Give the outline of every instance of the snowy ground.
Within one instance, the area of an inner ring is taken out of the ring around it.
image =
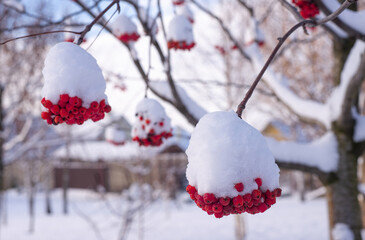
[[[57,191],[52,194],[52,202],[55,214],[48,216],[44,213],[44,195],[38,193],[36,203],[36,213],[35,232],[31,234],[28,231],[28,221],[26,195],[11,191],[7,193],[8,209],[8,221],[6,225],[1,225],[1,240],[76,240],[85,239],[89,240],[98,239],[113,240],[118,238],[118,233],[122,224],[121,219],[112,213],[105,203],[97,194],[86,191],[70,191],[71,211],[67,217],[62,214],[61,192]],[[140,239],[149,240],[181,240],[194,239],[225,240],[234,239],[234,216],[229,216],[219,220],[207,215],[198,208],[185,199],[175,202],[162,201],[153,204],[143,214],[143,226],[136,220],[129,231],[128,240]],[[282,198],[270,209],[266,213],[253,216],[244,215],[248,232],[247,240],[302,240],[319,240],[328,239],[328,224],[326,203],[324,199],[314,200],[302,203],[297,198]],[[107,195],[108,201],[116,208],[124,205],[117,195]],[[87,214],[91,218],[87,222],[82,214]],[[137,234],[142,226],[143,236]],[[98,229],[99,233],[93,229],[91,225]]]

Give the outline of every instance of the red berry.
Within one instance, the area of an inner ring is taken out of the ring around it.
[[[276,203],[276,199],[274,198],[270,199],[272,198],[266,198],[265,201],[266,204],[271,205],[272,205]]]
[[[217,203],[216,203],[212,205],[212,209],[214,213],[219,213],[223,211],[223,206],[221,204]]]
[[[45,108],[50,109],[53,105],[51,101],[47,100],[45,100],[44,107],[47,107]]]
[[[247,203],[247,207],[250,208],[252,207],[254,203],[252,202],[254,201],[251,201]]]
[[[243,206],[243,197],[239,195],[235,197],[232,199],[232,202],[235,207],[239,207]]]
[[[50,110],[51,110],[52,113],[56,115],[58,115],[60,110],[59,106],[57,105],[53,105]]]
[[[145,121],[147,125],[149,125],[151,121],[149,119],[145,119],[147,120]]]
[[[190,185],[189,184],[186,188],[186,191],[190,194],[195,194],[197,192],[196,188]]]
[[[46,122],[47,120],[47,124],[51,125],[52,123],[53,125],[53,121],[52,118],[47,118]]]
[[[252,199],[259,199],[261,196],[261,191],[260,191],[256,189],[253,190],[251,196],[252,194]]]
[[[65,102],[63,102],[60,100],[59,99],[58,104],[60,108],[65,108],[65,107],[67,103]]]
[[[54,118],[54,122],[57,124],[63,123],[63,119],[59,116],[57,116]]]
[[[239,183],[235,184],[234,188],[239,192],[242,192],[244,188],[244,187],[243,183]]]
[[[203,196],[204,202],[207,204],[209,204],[217,202],[217,199],[214,194],[210,193],[205,193]]]
[[[230,200],[232,200],[228,197],[223,197],[225,198],[222,197],[220,198],[219,199],[219,203],[223,205],[221,206],[228,206],[230,204]]]
[[[47,112],[42,112],[41,114],[41,118],[45,120],[46,120],[52,116]]]
[[[107,114],[108,113],[111,111],[111,106],[110,105],[106,105],[104,108],[104,110]]]
[[[69,102],[72,106],[76,106],[78,104],[78,100],[79,101],[77,96],[73,97],[71,97],[69,98]]]
[[[212,212],[213,210],[213,209],[212,205],[205,205],[204,208],[204,210],[208,212]]]
[[[260,178],[256,178],[255,181],[257,184],[259,189],[262,185],[262,179]]]
[[[267,205],[264,203],[261,204],[257,207],[259,211],[259,212],[263,213],[264,212],[268,209]]]
[[[220,213],[214,213],[214,216],[217,218],[222,218],[224,216],[223,212],[218,212]]]
[[[270,190],[267,190],[265,193],[266,198],[274,198],[275,196],[274,190],[272,193]]]
[[[248,193],[244,195],[243,198],[244,202],[246,203],[250,202],[252,198],[251,199],[251,194]]]
[[[69,100],[69,95],[67,94],[61,94],[60,97],[60,101],[64,102],[68,102]]]
[[[79,113],[83,115],[86,113],[87,109],[84,107],[82,107],[79,109]]]
[[[200,201],[204,203],[204,200],[202,196],[198,194],[198,193],[197,191],[194,195],[198,202],[199,201]]]
[[[276,197],[280,197],[282,193],[282,190],[280,188],[276,188],[274,191]]]
[[[141,121],[143,121],[144,117],[143,119],[143,116],[140,116],[139,119]]]
[[[90,108],[95,110],[99,108],[99,106],[98,102],[94,101],[92,103],[91,101]]]
[[[164,122],[159,122],[159,126],[162,126],[160,127],[164,126]]]
[[[65,107],[65,108],[68,112],[72,111],[73,107],[74,106],[69,103],[67,103]]]

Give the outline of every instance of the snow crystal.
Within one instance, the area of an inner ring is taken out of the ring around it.
[[[185,40],[186,44],[190,44],[194,42],[194,39],[192,25],[186,17],[181,15],[176,15],[171,21],[168,28],[168,35],[167,37],[168,41],[174,41],[181,42]]]
[[[279,168],[275,163],[274,158],[270,151],[264,138],[261,133],[241,119],[237,115],[233,110],[229,112],[215,112],[206,114],[199,122],[192,134],[189,146],[186,152],[189,161],[186,174],[189,184],[196,187],[200,195],[207,193],[213,193],[218,197],[222,197],[227,196],[232,197],[237,196],[238,192],[234,188],[235,184],[241,182],[245,185],[242,194],[249,193],[258,188],[255,179],[260,177],[263,183],[261,189],[273,191],[274,189],[279,187]]]
[[[107,141],[115,142],[116,143],[120,143],[125,142],[126,138],[125,134],[123,130],[120,130],[114,127],[108,127],[105,132],[105,137]]]
[[[277,141],[271,138],[267,138],[268,144],[275,158],[283,162],[303,164],[307,166],[317,167],[323,171],[327,172],[336,171],[338,162],[337,143],[335,136],[331,133],[327,133],[317,140],[310,143],[299,143],[287,141]]]
[[[107,97],[104,93],[106,85],[102,72],[93,56],[77,45],[72,43],[64,42],[57,44],[50,49],[45,60],[45,65],[43,71],[43,75],[45,79],[45,83],[42,90],[42,96],[49,100],[53,103],[57,103],[61,94],[68,94],[71,96],[77,96],[83,100],[83,106],[88,108],[91,102],[96,101],[107,100]]]
[[[347,225],[343,223],[336,223],[332,231],[333,240],[353,240],[354,238],[353,232],[351,230],[348,225]]]
[[[121,14],[112,22],[111,27],[113,31],[114,34],[119,37],[120,36],[124,34],[128,34],[137,33],[137,27],[135,23],[128,17],[124,15]]]
[[[187,4],[183,4],[181,5],[177,5],[176,8],[176,13],[179,15],[185,16],[192,24],[194,21],[194,15],[192,11]]]
[[[153,131],[157,136],[163,132],[171,132],[171,126],[170,119],[167,115],[162,105],[157,101],[153,99],[148,98],[144,98],[143,100],[139,102],[136,108],[136,119],[133,126],[132,133],[132,137],[138,137],[144,139],[148,137],[148,133],[153,129]],[[163,124],[159,123],[163,122]]]

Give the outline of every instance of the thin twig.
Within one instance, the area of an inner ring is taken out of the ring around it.
[[[77,45],[80,45],[83,41],[84,36],[90,31],[94,24],[95,25],[103,16],[113,5],[118,3],[120,1],[118,0],[113,0],[113,2],[111,3],[97,16],[95,18],[90,24],[85,27],[85,28],[82,32],[78,40]]]
[[[353,3],[357,0],[346,0],[336,11],[324,18],[319,20],[305,20],[294,25],[283,37],[278,39],[278,43],[267,60],[257,77],[250,88],[247,92],[243,100],[238,106],[236,111],[237,115],[241,118],[243,110],[244,110],[248,101],[256,87],[259,82],[270,64],[275,57],[278,51],[288,37],[299,28],[302,27],[305,29],[307,27],[312,27],[321,25],[336,18],[339,15]]]
[[[6,40],[6,41],[0,43],[0,45],[3,45],[9,42],[21,39],[32,37],[43,35],[57,33],[62,33],[66,32],[76,34],[80,34],[83,32],[79,32],[64,30],[58,30],[54,31],[50,31],[39,33],[32,34],[18,37]]]

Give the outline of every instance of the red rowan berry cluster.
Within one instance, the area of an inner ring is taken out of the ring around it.
[[[194,186],[188,185],[186,190],[190,195],[191,199],[195,202],[197,206],[207,213],[209,215],[213,215],[217,218],[222,218],[223,216],[227,216],[231,214],[240,214],[246,212],[251,214],[262,213],[269,209],[272,205],[276,203],[276,197],[280,197],[282,189],[278,188],[272,191],[268,190],[265,191],[261,189],[262,182],[261,178],[256,178],[255,180],[258,186],[258,189],[254,189],[251,193],[247,193],[242,195],[238,195],[232,198],[230,197],[217,197],[212,193],[206,193],[202,195],[199,195],[197,190]],[[233,186],[239,192],[243,192],[244,187],[243,183],[238,183]]]
[[[76,96],[71,97],[67,94],[61,94],[59,100],[57,104],[53,104],[51,101],[44,98],[41,101],[42,105],[48,110],[41,113],[42,119],[46,120],[48,124],[59,125],[57,124],[65,123],[69,125],[75,124],[82,125],[86,120],[90,119],[95,122],[100,120],[104,118],[105,113],[110,113],[111,109],[110,105],[106,104],[104,99],[99,102],[95,101],[91,103],[89,108],[82,107],[82,99]]]
[[[173,5],[177,6],[180,5],[184,4],[185,2],[185,0],[173,0]]]
[[[186,41],[176,41],[170,40],[168,43],[168,48],[171,49],[177,50],[178,49],[184,50],[188,50],[190,51],[195,45],[195,43],[193,42],[189,44],[186,43]]]
[[[140,37],[141,36],[137,33],[135,32],[130,34],[126,33],[125,33],[119,36],[118,37],[119,40],[125,43],[127,43],[131,41],[135,41],[134,42],[138,40]]]
[[[300,13],[303,18],[308,19],[306,18],[311,18],[319,14],[319,10],[316,4],[311,0],[292,0],[292,3],[295,5],[300,8]]]
[[[152,123],[150,119],[142,117],[144,116],[137,113],[136,115],[139,119],[142,125],[141,126],[142,130],[147,132],[146,138],[142,138],[138,136],[133,137],[132,140],[138,142],[140,146],[160,146],[163,142],[163,138],[167,139],[172,136],[172,130],[171,128],[169,132],[163,131],[162,132],[157,134],[156,132],[160,132],[160,131],[164,126],[164,122],[162,119],[161,121]]]

